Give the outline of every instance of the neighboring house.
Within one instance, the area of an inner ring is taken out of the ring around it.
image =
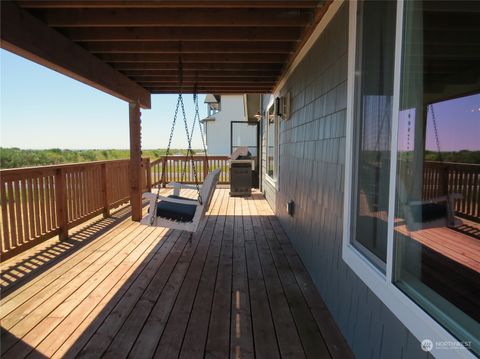
[[[223,156],[230,155],[235,148],[239,146],[247,146],[255,157],[257,154],[257,129],[256,124],[258,120],[253,117],[248,115],[249,111],[247,107],[248,103],[252,103],[249,99],[250,95],[237,94],[229,95],[208,94],[205,99],[205,103],[207,104],[208,116],[200,121],[204,124],[204,129],[208,154],[214,156]],[[260,109],[258,100],[254,109],[255,113]],[[259,99],[259,95],[255,96]]]
[[[360,358],[427,358],[429,350],[437,358],[473,357],[472,352],[480,355],[480,247],[478,239],[480,225],[478,183],[472,186],[467,178],[478,178],[480,163],[468,164],[442,163],[442,153],[465,150],[480,151],[480,52],[472,49],[470,27],[478,30],[478,3],[433,2],[425,1],[398,2],[393,1],[347,2],[335,1],[290,69],[277,86],[275,92],[263,98],[262,141],[262,190],[294,245],[356,356]],[[276,98],[291,97],[291,110],[289,116],[280,116],[275,109]],[[294,201],[294,214],[287,213],[288,201]],[[457,350],[464,345],[471,351]]]

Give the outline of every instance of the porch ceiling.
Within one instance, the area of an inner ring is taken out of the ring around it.
[[[145,1],[66,1],[16,0],[17,4],[32,15],[126,76],[151,93],[179,93],[179,59],[183,65],[183,92],[218,93],[261,93],[270,92],[322,17],[331,1],[291,1],[287,0],[263,1],[232,0],[228,1],[211,0]]]

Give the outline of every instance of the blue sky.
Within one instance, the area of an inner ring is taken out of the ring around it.
[[[440,151],[452,151],[465,150],[480,151],[480,94],[467,96],[433,104],[433,111],[437,128],[440,147]],[[414,138],[414,133],[415,109],[408,109],[400,112],[398,136],[398,148],[402,151],[409,151],[413,150]],[[426,136],[426,148],[431,151],[437,151],[437,146],[432,114],[430,107],[427,115]],[[410,127],[410,136],[408,130]]]
[[[433,105],[435,119],[437,127],[440,146],[441,151],[448,151],[469,150],[480,151],[480,94],[473,95],[451,100],[440,102]],[[429,109],[427,120],[427,125],[426,129],[427,133],[426,148],[433,151],[437,151],[432,112]]]
[[[129,148],[128,103],[70,78],[17,56],[4,50],[0,50],[1,91],[0,96],[0,146],[35,149],[50,148],[89,149]],[[442,151],[465,149],[480,150],[478,135],[480,131],[480,94],[460,99],[439,103],[434,106],[436,115]],[[142,145],[144,149],[166,148],[177,95],[152,95],[152,110],[142,110]],[[179,148],[186,148],[186,138],[183,129],[183,125],[180,121],[177,125],[172,147]],[[427,127],[427,148],[436,150],[431,118],[429,112]],[[192,95],[185,95],[185,102],[188,119],[191,124],[194,115]],[[206,117],[206,107],[203,103],[205,95],[200,95],[200,118]],[[194,148],[202,148],[197,128],[192,144]]]
[[[80,149],[124,149],[129,148],[128,103],[42,66],[24,59],[4,50],[0,50],[1,89],[0,100],[1,111],[0,140],[2,147],[17,147],[27,149],[59,148]],[[166,148],[177,97],[176,95],[152,95],[152,110],[142,110],[142,145],[144,149]],[[183,148],[187,147],[183,124],[178,121],[172,147]],[[189,124],[193,119],[194,111],[192,95],[186,95],[184,99]],[[199,95],[200,118],[206,117],[206,107],[203,103],[205,95]],[[194,148],[202,148],[197,126],[192,144]]]

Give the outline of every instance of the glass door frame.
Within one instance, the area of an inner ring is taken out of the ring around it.
[[[459,340],[451,334],[403,292],[395,286],[393,282],[394,242],[394,223],[397,163],[398,127],[400,103],[400,89],[403,42],[404,0],[397,0],[395,47],[394,82],[392,116],[390,170],[387,249],[386,270],[384,274],[368,258],[352,245],[351,241],[352,229],[352,191],[355,187],[352,182],[353,168],[354,113],[356,40],[357,22],[357,1],[344,2],[349,6],[348,54],[347,107],[346,142],[345,174],[344,183],[344,209],[342,258],[346,263],[387,307],[420,342],[426,339],[436,342],[458,342]],[[474,354],[467,350],[441,350],[434,347],[430,353],[438,358],[451,359],[453,354],[460,358],[475,358]]]

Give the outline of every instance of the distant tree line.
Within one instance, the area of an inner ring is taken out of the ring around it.
[[[30,150],[15,148],[4,148],[0,147],[0,169],[36,166],[51,165],[65,163],[75,163],[93,161],[124,159],[129,158],[129,150],[125,149],[89,150],[47,149],[43,150]],[[425,160],[430,161],[439,161],[440,159],[447,162],[468,163],[480,164],[480,151],[474,151],[463,150],[452,152],[441,152],[440,156],[436,151],[425,151]],[[143,156],[155,159],[165,155],[167,149],[155,149],[151,150],[143,150]],[[170,155],[186,155],[187,149],[170,149]],[[401,153],[400,157],[408,156],[408,153]],[[202,150],[194,150],[194,153],[200,154]]]
[[[117,149],[98,150],[94,149],[88,150],[49,149],[41,150],[31,150],[15,148],[4,148],[0,147],[0,168],[4,169],[9,168],[14,168],[36,166],[52,165],[66,163],[73,163],[108,160],[125,159],[129,158],[129,150]],[[144,157],[149,157],[153,159],[161,157],[165,155],[167,149],[155,149],[153,150],[143,150],[142,152]],[[186,155],[187,150],[183,149],[170,149],[170,155]],[[194,154],[200,152],[199,150],[194,150]]]
[[[425,152],[425,160],[430,161],[437,161],[450,162],[463,163],[480,164],[480,151],[459,150],[461,151],[444,151],[440,152],[428,151]]]

